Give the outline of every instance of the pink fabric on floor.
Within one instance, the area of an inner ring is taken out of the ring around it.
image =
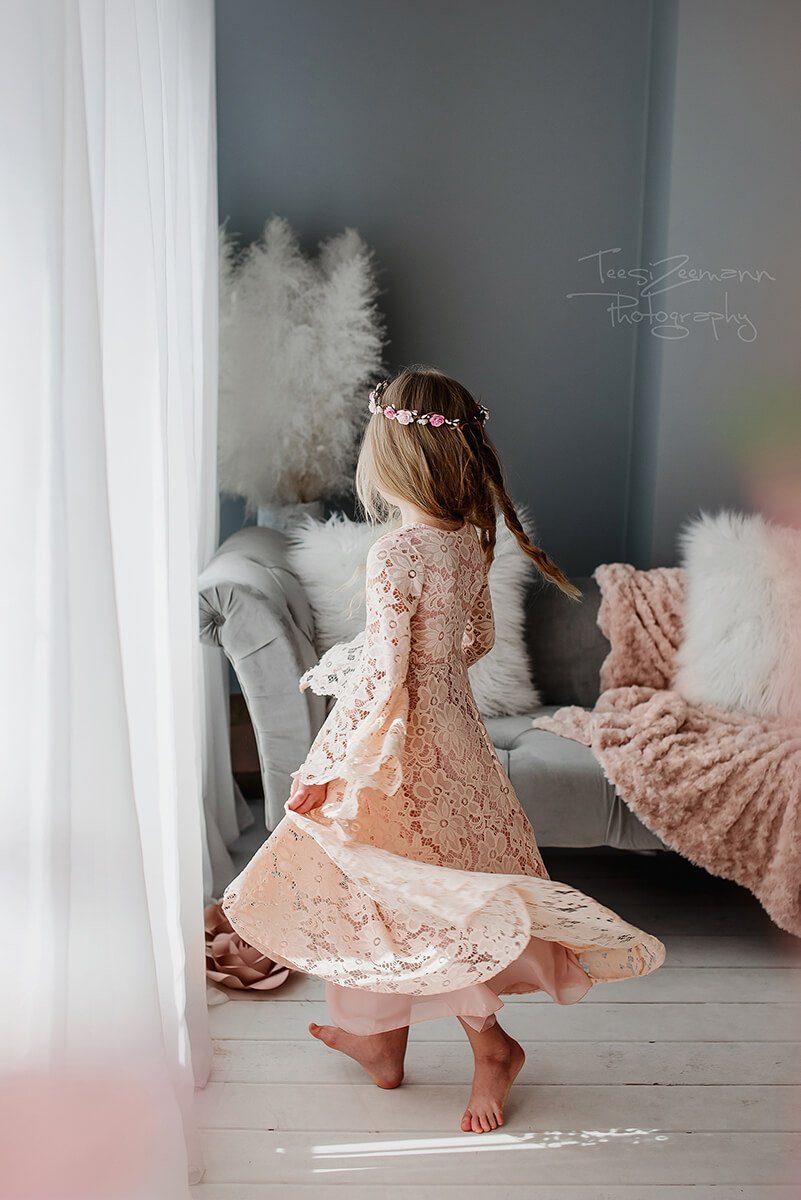
[[[544,990],[559,1004],[577,1003],[589,991],[594,982],[581,966],[574,952],[560,943],[532,936],[520,956],[500,972],[485,982],[448,992],[420,995],[376,992],[344,987],[326,980],[326,1000],[332,1023],[348,1032],[364,1036],[407,1026],[420,1021],[458,1016],[480,1033],[496,1022],[495,1013],[504,1006],[499,994],[525,993]]]

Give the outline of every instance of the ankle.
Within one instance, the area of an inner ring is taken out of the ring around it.
[[[504,1064],[508,1062],[513,1055],[514,1042],[505,1032],[498,1027],[497,1032],[493,1030],[487,1032],[478,1044],[473,1044],[474,1055],[477,1059]]]
[[[392,1029],[374,1034],[366,1035],[364,1039],[374,1045],[394,1045],[405,1041],[408,1035],[408,1031]]]

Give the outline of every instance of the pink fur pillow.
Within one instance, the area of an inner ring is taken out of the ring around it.
[[[674,672],[674,660],[682,634],[685,573],[679,568],[660,568],[639,570],[624,562],[600,565],[593,574],[602,591],[597,623],[612,647],[600,670],[600,691],[619,687],[640,686],[664,689],[669,688]]]
[[[746,711],[762,717],[797,716],[801,707],[801,531],[767,523],[762,517],[724,511],[714,516],[703,514],[690,524],[681,537],[687,577],[686,628],[676,661],[675,689],[690,703]]]

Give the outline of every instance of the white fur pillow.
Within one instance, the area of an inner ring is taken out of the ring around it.
[[[386,529],[382,526],[352,521],[343,515],[335,513],[324,522],[306,515],[287,531],[289,563],[304,589],[314,616],[316,637],[316,649],[321,656],[335,644],[351,640],[365,627],[365,611],[364,596],[367,555],[372,544]]]
[[[364,594],[366,557],[373,542],[387,528],[356,522],[336,513],[324,522],[308,518],[289,532],[288,558],[305,590],[315,618],[318,653],[322,653],[338,642],[350,640],[365,626]],[[471,686],[480,711],[487,717],[529,714],[541,703],[530,676],[528,653],[524,639],[524,612],[526,584],[533,566],[521,553],[505,525],[499,524],[495,558],[488,575],[497,637],[493,649],[470,668]]]
[[[687,578],[683,638],[676,657],[675,689],[691,702],[730,709],[742,709],[764,717],[789,713],[797,703],[799,639],[801,635],[801,532],[773,525],[756,516],[745,516],[725,511],[715,516],[703,514],[689,525],[680,538]]]

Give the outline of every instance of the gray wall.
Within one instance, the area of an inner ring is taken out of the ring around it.
[[[273,213],[284,215],[309,246],[346,225],[356,225],[381,262],[391,370],[409,361],[431,361],[464,380],[493,411],[489,431],[502,450],[513,496],[532,507],[543,544],[570,571],[583,574],[601,562],[625,558],[644,566],[674,561],[677,528],[700,506],[751,505],[741,467],[726,438],[745,394],[799,378],[798,308],[801,78],[801,4],[785,0],[440,0],[217,0],[219,212],[247,242]],[[692,311],[717,310],[727,289],[731,305],[750,314],[759,334],[750,344],[738,340],[730,323],[716,341],[709,324],[693,324],[683,340],[658,340],[646,324],[611,327],[603,297],[565,295],[603,289],[580,257],[619,246],[615,264],[632,269],[674,254],[688,254],[693,267],[767,269],[777,282],[693,285],[666,294],[672,306]],[[228,505],[222,517],[226,531],[241,520],[241,509]]]
[[[727,292],[729,312],[747,314],[757,333],[745,326],[750,342],[738,339],[735,322],[720,323],[717,341],[708,322],[690,326],[687,338],[658,341],[641,327],[635,409],[640,424],[637,460],[641,468],[630,526],[629,557],[644,564],[673,562],[677,529],[698,509],[753,508],[746,467],[748,447],[739,444],[735,432],[750,408],[763,428],[770,419],[771,396],[790,386],[798,396],[801,371],[797,282],[801,274],[799,199],[801,192],[801,6],[794,0],[770,0],[757,5],[748,0],[682,0],[672,21],[663,22],[659,44],[661,54],[674,62],[663,70],[662,111],[670,113],[670,127],[654,130],[648,183],[658,193],[646,227],[646,246],[653,256],[687,254],[691,264],[718,273],[721,268],[769,272],[776,279],[691,282],[664,294],[664,305],[687,312],[723,311]],[[675,77],[674,98],[670,98],[672,73]]]
[[[544,545],[568,569],[578,573],[623,555],[635,331],[608,328],[596,300],[566,300],[566,293],[592,286],[592,271],[578,258],[615,244],[637,258],[642,210],[651,5],[638,0],[599,4],[560,0],[294,0],[219,0],[217,11],[220,214],[246,240],[253,239],[272,212],[286,216],[310,245],[346,225],[354,225],[375,249],[384,272],[382,305],[388,320],[390,369],[411,361],[433,362],[463,380],[493,411],[489,430],[505,458],[512,495],[532,508]]]

